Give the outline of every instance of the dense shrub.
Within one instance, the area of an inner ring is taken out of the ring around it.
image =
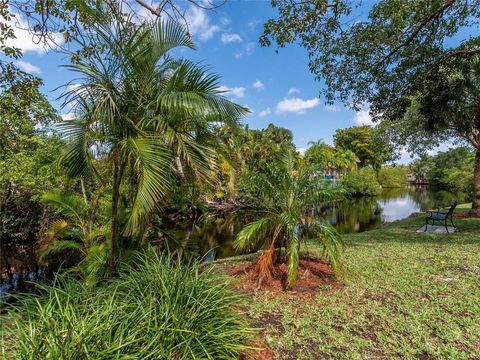
[[[350,194],[354,196],[372,196],[380,194],[380,185],[378,181],[374,170],[370,168],[361,168],[358,170],[350,173],[346,175],[342,181],[343,185]]]
[[[390,166],[386,166],[379,170],[378,177],[378,181],[382,187],[390,188],[394,188],[403,187],[407,185],[408,177],[408,172],[407,168],[400,166],[394,167]]]
[[[55,286],[44,286],[41,297],[27,296],[8,313],[11,319],[3,328],[2,346],[7,348],[7,358],[18,359],[143,359],[191,359],[195,358],[236,359],[245,348],[244,342],[249,339],[251,332],[241,314],[234,307],[239,305],[239,296],[230,291],[225,281],[219,281],[210,272],[199,273],[198,266],[188,267],[179,265],[169,257],[163,256],[151,249],[134,257],[133,265],[121,267],[119,278],[110,281],[93,291],[89,291],[81,282],[71,279],[60,280]]]

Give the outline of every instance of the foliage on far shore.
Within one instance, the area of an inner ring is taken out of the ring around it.
[[[380,185],[384,188],[398,188],[406,186],[408,181],[408,169],[403,166],[384,166],[379,170],[378,175],[378,181]]]
[[[475,160],[475,155],[471,148],[467,147],[459,147],[444,151],[432,156],[427,155],[413,161],[409,166],[410,172],[415,179],[420,182],[426,182],[436,187],[447,189],[452,191],[465,193],[471,195],[473,192],[473,174],[471,170]]]
[[[342,184],[346,189],[350,195],[355,196],[374,196],[380,194],[381,188],[374,170],[370,168],[361,168],[356,171],[351,172],[344,177],[342,181]]]

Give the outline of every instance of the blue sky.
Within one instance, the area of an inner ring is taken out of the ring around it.
[[[258,39],[261,34],[265,20],[275,16],[275,10],[271,8],[269,1],[230,1],[217,10],[209,11],[191,8],[188,13],[189,29],[198,47],[197,51],[187,50],[176,54],[210,65],[213,71],[222,76],[221,86],[228,91],[227,96],[233,100],[252,109],[252,114],[243,120],[252,128],[264,128],[270,123],[292,130],[295,146],[301,151],[308,147],[308,142],[322,139],[328,143],[333,143],[333,135],[336,129],[371,123],[367,109],[356,113],[339,104],[325,106],[325,98],[318,97],[321,84],[315,81],[308,69],[308,60],[306,51],[295,44],[282,49],[277,54],[274,47],[266,48],[259,46]],[[46,52],[38,45],[32,44],[29,34],[17,32],[16,44],[24,50],[24,57],[18,64],[27,71],[35,73],[43,79],[45,84],[43,90],[54,104],[60,105],[56,99],[62,91],[57,88],[72,80],[72,74],[60,66],[69,62],[68,57],[53,51]],[[402,162],[408,161],[408,156],[403,156]]]

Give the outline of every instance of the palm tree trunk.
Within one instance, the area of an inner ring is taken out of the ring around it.
[[[88,206],[88,201],[87,197],[84,183],[83,178],[80,178],[80,181],[82,193],[85,204]]]
[[[111,239],[109,253],[109,267],[111,275],[115,273],[117,266],[118,239],[119,235],[118,228],[118,209],[120,190],[120,169],[119,152],[118,145],[115,145],[113,152],[113,175],[112,198],[112,212],[111,235]]]
[[[472,207],[470,211],[470,214],[480,216],[480,145],[476,150],[474,169],[473,186],[473,196]]]

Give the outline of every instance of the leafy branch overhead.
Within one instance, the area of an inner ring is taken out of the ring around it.
[[[436,0],[432,1],[414,0],[386,0],[375,3],[368,12],[368,3],[362,5],[355,1],[341,0],[330,3],[326,1],[272,1],[272,6],[278,10],[278,18],[269,20],[265,23],[264,32],[260,39],[262,45],[269,46],[273,44],[282,47],[290,43],[298,43],[308,51],[310,60],[309,67],[318,80],[324,80],[326,87],[320,91],[331,101],[336,97],[357,108],[367,103],[372,104],[371,110],[377,119],[405,109],[405,97],[415,91],[425,78],[426,74],[436,70],[440,66],[462,57],[471,56],[480,53],[480,38],[466,34],[458,41],[458,46],[453,46],[449,38],[454,35],[459,36],[459,29],[478,26],[480,14],[480,0]]]

